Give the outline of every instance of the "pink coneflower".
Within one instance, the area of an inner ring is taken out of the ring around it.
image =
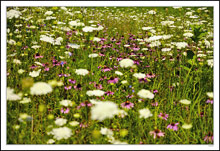
[[[108,96],[111,95],[112,95],[115,93],[111,91],[108,91],[104,93]]]
[[[59,66],[60,64],[56,59],[52,59],[54,60],[51,62],[53,62],[53,66]]]
[[[38,67],[39,66],[33,65],[29,68],[34,69]]]
[[[99,53],[99,56],[105,56],[105,54]]]
[[[70,79],[68,81],[73,84],[77,83],[76,82],[76,80]]]
[[[156,139],[157,136],[157,138],[164,137],[164,135],[165,133],[158,129],[153,130],[155,131],[150,131],[149,133],[150,135],[154,135],[154,139]]]
[[[206,102],[208,104],[209,103],[213,104],[213,100],[208,99]]]
[[[67,114],[68,112],[69,114],[70,109],[68,108],[61,108],[61,113]]]
[[[119,61],[123,59],[124,58],[119,57],[115,60]]]
[[[108,71],[111,71],[111,68],[109,68],[105,66],[103,69],[100,70],[106,72]]]
[[[71,89],[73,87],[71,86],[65,86],[64,89],[67,90]]]
[[[71,76],[69,75],[71,74],[65,74],[62,76],[67,77]]]
[[[137,47],[133,47],[135,48],[132,48],[132,50],[137,51],[141,49]]]
[[[120,78],[115,78],[111,77],[108,81],[108,83],[117,83],[119,79]]]
[[[94,87],[97,89],[103,89],[102,84],[98,84],[94,83]]]
[[[45,71],[49,71],[49,69],[51,68],[47,67],[43,70]]]
[[[140,61],[136,60],[134,60],[134,64],[140,65]]]
[[[129,109],[134,107],[134,104],[133,103],[129,101],[124,101],[126,102],[121,103],[121,107],[124,108],[125,108]]]
[[[154,78],[155,76],[155,74],[150,73],[145,76],[148,78]]]
[[[121,41],[119,41],[115,44],[118,45],[122,44],[121,43]]]
[[[147,83],[148,81],[147,82],[146,77],[144,78],[139,79],[139,82],[142,83]]]
[[[210,142],[213,143],[213,133],[211,132],[209,132],[208,135],[205,136],[204,139],[205,142],[208,143]]]
[[[153,90],[153,93],[158,93],[158,90],[154,89],[156,90]]]
[[[204,116],[204,112],[200,112],[199,116],[200,114],[200,117],[202,117]]]
[[[131,98],[135,96],[132,95],[127,95],[126,98]],[[132,92],[134,91],[133,89]]]
[[[77,109],[80,109],[82,107],[91,107],[92,105],[90,102],[86,101],[81,103],[79,104],[81,105],[77,106]]]
[[[82,88],[81,84],[78,84],[73,87],[77,90],[82,90]]]
[[[167,119],[169,115],[165,113],[163,113],[165,114],[161,113],[157,116],[165,120],[167,120]]]
[[[112,41],[116,41],[117,40],[113,37],[109,39]]]
[[[105,75],[103,78],[102,76],[99,80],[99,81],[103,81],[104,79],[108,79],[107,78]]]
[[[168,125],[167,128],[168,129],[172,129],[173,131],[177,131],[178,130],[178,126],[176,126],[180,123],[172,123]]]
[[[155,102],[155,101],[150,104],[153,106],[158,106],[158,102]]]
[[[43,56],[42,56],[38,53],[36,53],[34,57],[36,58],[34,59],[43,58]]]
[[[88,127],[88,124],[85,124],[81,123],[80,126],[82,128]]]

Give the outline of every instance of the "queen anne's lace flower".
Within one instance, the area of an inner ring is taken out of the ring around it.
[[[48,84],[44,82],[36,82],[38,83],[34,83],[34,84],[30,89],[30,93],[33,95],[44,95],[48,93],[52,92],[52,88],[51,85]]]

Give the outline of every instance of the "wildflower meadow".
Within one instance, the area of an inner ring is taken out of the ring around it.
[[[213,7],[71,7],[7,7],[7,112],[7,144],[140,144],[213,144],[213,107],[214,103],[213,94]]]

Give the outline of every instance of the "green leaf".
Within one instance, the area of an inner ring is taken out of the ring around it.
[[[195,55],[193,51],[189,50],[187,52],[187,59],[193,59],[194,54]]]
[[[180,67],[188,71],[191,69],[185,66],[181,65],[180,66]]]

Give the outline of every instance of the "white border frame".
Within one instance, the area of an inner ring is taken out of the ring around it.
[[[195,150],[199,149],[204,150],[219,150],[219,103],[219,41],[219,1],[5,1],[1,2],[1,49],[1,110],[1,140],[2,150],[14,150],[12,149],[20,150],[32,150],[36,149],[49,150],[84,150],[88,149],[93,150],[103,150],[110,149],[114,150],[118,149],[129,150],[156,150],[160,149],[167,150],[183,150],[181,149],[190,150]],[[153,6],[157,7],[168,6],[187,6],[191,7],[195,6],[213,6],[214,8],[214,70],[214,97],[215,101],[214,112],[215,117],[214,118],[214,145],[65,145],[65,147],[62,145],[7,145],[6,142],[6,95],[6,33],[6,6],[92,6],[140,6]]]

